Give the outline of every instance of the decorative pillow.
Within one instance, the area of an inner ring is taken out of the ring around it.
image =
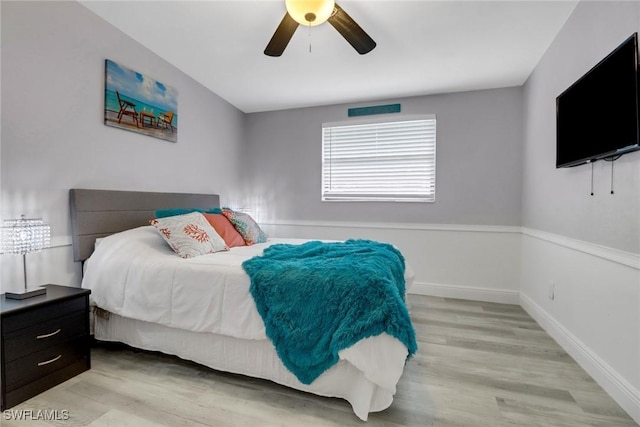
[[[233,211],[224,207],[222,210],[223,215],[226,216],[243,238],[247,246],[248,245],[252,245],[258,243],[262,243],[266,242],[268,237],[254,220],[247,214]]]
[[[223,214],[211,214],[205,213],[204,216],[215,230],[223,239],[229,248],[240,246],[245,246],[246,244],[243,238],[234,227],[230,221]]]
[[[229,250],[224,241],[217,233],[201,213],[197,212],[187,214],[151,220],[150,224],[157,228],[163,237],[175,252],[183,258],[188,258],[225,250]]]
[[[175,208],[173,209],[166,209],[156,210],[154,213],[155,218],[162,218],[186,214],[195,212],[217,214],[222,214],[222,210],[219,208],[214,208],[207,210],[200,208]]]

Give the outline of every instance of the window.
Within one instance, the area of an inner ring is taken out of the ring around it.
[[[348,122],[323,124],[322,201],[399,201],[435,202],[435,173],[436,119],[434,115],[429,115],[402,119],[392,122]]]

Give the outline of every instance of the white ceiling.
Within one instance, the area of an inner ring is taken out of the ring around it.
[[[378,44],[370,54],[360,55],[327,23],[312,28],[299,27],[282,56],[277,58],[264,56],[263,51],[285,12],[284,0],[184,1],[100,1],[84,0],[82,4],[131,37],[244,112],[253,112],[342,103],[366,102],[409,96],[515,86],[524,83],[575,7],[578,1],[496,1],[470,0],[419,1],[343,0],[337,2]]]

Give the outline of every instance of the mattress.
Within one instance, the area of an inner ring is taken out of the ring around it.
[[[266,336],[264,325],[249,291],[250,280],[240,265],[246,260],[261,254],[267,246],[278,243],[303,243],[301,239],[271,239],[267,242],[187,259],[176,256],[154,227],[141,227],[112,235],[102,240],[87,262],[82,286],[92,290],[91,304],[110,313],[109,319],[95,317],[95,339],[121,342],[144,349],[160,351],[200,363],[212,368],[266,379],[301,390],[324,396],[340,397],[349,401],[358,417],[365,420],[369,412],[383,410],[391,404],[397,383],[402,373],[408,352],[406,347],[396,338],[383,334],[365,339],[339,352],[340,362],[309,385],[304,385],[282,365],[273,346]],[[407,288],[413,280],[411,269],[406,267]]]

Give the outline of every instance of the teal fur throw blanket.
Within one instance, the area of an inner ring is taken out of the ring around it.
[[[366,240],[348,240],[344,242],[325,243],[317,241],[308,242],[301,245],[277,244],[266,248],[263,255],[245,261],[242,265],[251,280],[250,290],[266,328],[266,333],[274,345],[283,364],[304,384],[309,384],[339,360],[338,352],[351,346],[360,340],[386,332],[406,345],[410,357],[417,349],[415,334],[405,302],[404,257],[393,245]]]

